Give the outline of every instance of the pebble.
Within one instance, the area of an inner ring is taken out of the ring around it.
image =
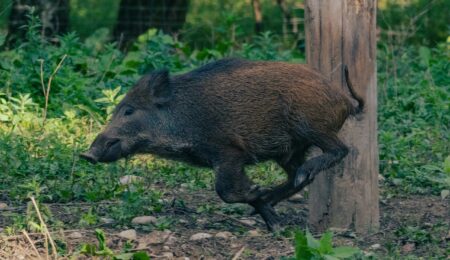
[[[381,245],[379,244],[374,244],[370,246],[370,249],[375,250],[377,250],[381,248]]]
[[[212,237],[212,235],[207,233],[199,233],[192,235],[190,238],[191,241],[196,241],[206,239],[208,239]]]
[[[205,219],[198,219],[195,221],[199,224],[206,224],[208,221]]]
[[[190,223],[185,219],[180,219],[177,221],[181,224],[185,224]]]
[[[402,248],[402,252],[405,253],[409,253],[415,250],[415,244],[413,243],[409,243],[405,244]]]
[[[289,202],[301,202],[303,198],[302,194],[301,193],[297,193],[295,194],[288,199]]]
[[[241,219],[240,222],[247,225],[251,225],[252,226],[256,224],[256,221],[251,219]]]
[[[111,218],[109,218],[101,217],[100,220],[101,223],[107,224],[111,224],[115,222],[115,220]]]
[[[163,250],[167,250],[166,251],[170,250],[170,247],[166,246],[163,246]]]
[[[156,230],[154,231],[153,231],[149,234],[146,236],[145,241],[148,244],[152,245],[161,244],[165,242],[169,239],[170,234],[172,234],[173,233],[167,230],[163,231]]]
[[[132,224],[137,225],[143,225],[152,223],[153,224],[157,222],[157,218],[153,216],[140,216],[132,219]]]
[[[119,237],[124,238],[130,240],[136,240],[137,236],[137,234],[135,230],[134,229],[131,229],[123,231],[118,234]]]
[[[217,238],[228,239],[232,237],[233,235],[232,233],[227,231],[222,231],[224,232],[219,232],[215,234],[216,239]]]
[[[248,231],[248,235],[251,237],[256,237],[261,236],[261,235],[258,230],[254,229],[256,230],[252,230]]]
[[[8,206],[6,203],[0,202],[0,210],[5,210],[9,207]]]
[[[174,258],[174,254],[171,252],[163,252],[163,254],[162,255],[167,258],[169,259],[173,259]]]
[[[72,239],[78,239],[83,237],[83,235],[79,232],[73,232],[69,234],[68,237]]]
[[[129,175],[124,175],[126,176],[122,176],[119,180],[120,184],[125,185],[131,184],[134,183],[138,183],[143,182],[144,178],[140,177],[141,176]]]
[[[177,242],[177,238],[175,236],[171,235],[166,241],[167,246],[168,245],[172,245],[176,243]]]

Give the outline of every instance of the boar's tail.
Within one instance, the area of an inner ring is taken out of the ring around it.
[[[358,106],[354,107],[353,115],[354,114],[358,114],[362,112],[364,108],[365,102],[363,98],[355,92],[355,91],[349,77],[348,67],[345,64],[344,66],[344,70],[346,83],[350,93],[352,97],[353,98],[358,102]]]

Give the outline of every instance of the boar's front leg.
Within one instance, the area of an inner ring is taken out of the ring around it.
[[[261,195],[267,193],[267,190],[262,189],[252,183],[244,171],[245,159],[245,155],[237,150],[233,150],[221,155],[222,158],[217,161],[214,167],[215,173],[215,188],[217,193],[222,200],[227,203],[247,203],[254,207],[256,212],[260,214],[266,223],[269,230],[273,231],[279,228],[279,218],[272,206],[260,199]]]

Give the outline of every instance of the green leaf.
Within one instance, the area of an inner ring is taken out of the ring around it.
[[[106,249],[107,248],[106,245],[105,241],[106,241],[104,232],[102,231],[104,230],[99,229],[95,229],[96,236],[99,243],[99,250],[101,251]]]
[[[340,259],[336,257],[331,255],[325,255],[322,257],[326,260],[338,260]]]
[[[312,259],[313,255],[309,247],[308,246],[307,239],[305,235],[302,231],[297,231],[296,230],[294,239],[295,241],[295,256],[297,260],[308,260]]]
[[[431,56],[431,50],[429,48],[422,46],[419,49],[419,56],[423,65],[427,66],[429,65],[429,61]]]
[[[150,258],[146,252],[137,252],[133,254],[133,258],[131,259],[136,260],[150,260]]]
[[[347,258],[352,256],[360,252],[360,250],[356,248],[351,247],[347,247],[343,246],[344,247],[338,247],[334,249],[333,250],[332,256],[339,258]]]
[[[320,253],[324,254],[328,254],[332,252],[332,239],[333,235],[332,232],[327,232],[323,234],[319,242],[320,244],[319,248],[318,249]]]
[[[314,249],[319,249],[320,245],[319,241],[313,237],[311,233],[307,230],[306,233],[306,237],[308,246]]]
[[[445,173],[450,175],[450,154],[449,157],[448,155],[444,161],[443,165],[444,171]]]
[[[85,254],[91,256],[95,256],[96,254],[96,246],[92,244],[83,244],[80,250],[80,253]]]
[[[140,251],[141,252],[131,253],[126,253],[115,256],[114,257],[113,259],[116,260],[150,260],[150,258],[146,252]]]

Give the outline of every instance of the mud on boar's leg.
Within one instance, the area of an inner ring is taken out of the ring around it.
[[[260,214],[266,223],[269,230],[273,231],[279,228],[279,218],[272,206],[264,202],[260,199],[261,195],[268,193],[269,191],[254,184],[251,181],[245,173],[244,168],[245,163],[244,162],[245,155],[237,151],[233,151],[223,156],[224,158],[220,160],[214,167],[215,173],[215,188],[217,193],[222,200],[227,203],[247,203],[254,207],[256,212]]]

